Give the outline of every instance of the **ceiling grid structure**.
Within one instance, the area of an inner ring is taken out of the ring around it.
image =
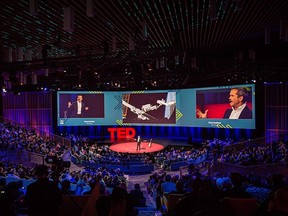
[[[157,79],[165,81],[165,73],[169,74],[170,82],[178,83],[176,87],[182,87],[183,79],[191,86],[198,85],[193,80],[202,80],[203,85],[211,85],[216,79],[221,79],[229,73],[237,71],[241,74],[247,69],[246,78],[251,72],[265,75],[269,78],[269,70],[274,76],[274,80],[286,79],[288,48],[288,0],[179,0],[80,0],[76,1],[68,0],[49,1],[41,0],[2,0],[0,4],[1,56],[1,73],[18,72],[42,74],[43,68],[49,68],[49,74],[55,74],[65,68],[72,73],[79,74],[79,70],[83,73],[92,73],[92,77],[100,78],[104,83],[114,75],[120,83],[132,82],[123,79],[127,76],[127,70],[139,70],[147,82],[153,82]],[[70,32],[64,30],[64,10],[68,7],[72,8],[74,15],[74,30]],[[26,62],[25,58],[15,58],[16,52],[21,53],[21,47],[24,51],[32,49],[32,60]],[[13,62],[6,62],[8,52],[4,49],[12,49]],[[265,29],[269,29],[266,34],[270,35],[269,43],[265,43]],[[248,55],[249,50],[253,50],[255,54],[252,62]],[[87,15],[87,3],[94,6],[89,10],[94,14]],[[135,45],[134,49],[129,50],[129,37]],[[159,68],[159,62],[164,59],[165,67]],[[30,2],[37,2],[31,12]],[[115,46],[112,50],[113,37],[116,38]],[[239,53],[243,54],[239,62]],[[144,38],[143,27],[146,32]],[[167,86],[171,86],[168,80]]]

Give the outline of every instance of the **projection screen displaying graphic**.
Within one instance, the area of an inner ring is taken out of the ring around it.
[[[122,94],[123,116],[123,123],[137,123],[142,124],[140,123],[163,124],[176,124],[176,92],[169,92],[165,93],[154,93],[132,94]]]
[[[133,126],[141,125],[178,126],[224,128],[236,128],[255,129],[255,86],[252,84],[212,87],[187,89],[167,90],[125,91],[105,91],[101,92],[91,91],[57,91],[57,126],[112,125],[129,125]],[[226,112],[231,112],[231,104],[229,100],[231,88],[244,88],[248,91],[244,107],[250,115],[241,115],[236,119],[229,119]],[[199,118],[199,111],[207,114],[205,118]],[[79,99],[82,102],[79,108],[77,102]]]

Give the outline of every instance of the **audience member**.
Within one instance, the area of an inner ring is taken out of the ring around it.
[[[273,216],[281,216],[288,215],[288,204],[287,206],[288,200],[288,190],[283,188],[279,189],[278,189],[275,191],[273,199],[269,202],[269,205],[267,211],[268,214],[266,215]]]
[[[10,216],[14,216],[17,214],[18,208],[17,203],[19,202],[16,200],[20,199],[21,195],[20,191],[19,191],[21,184],[15,181],[9,183],[5,186],[4,190],[1,190],[0,201],[0,211],[1,215]]]
[[[172,179],[172,178],[170,174],[168,174],[165,176],[165,180],[161,185],[161,189],[162,195],[165,193],[169,193],[173,191],[176,191],[176,184],[170,180]]]
[[[223,192],[224,197],[242,198],[250,198],[250,195],[246,192],[246,188],[243,187],[243,178],[244,178],[240,173],[236,172],[232,172],[229,177],[231,181],[232,185],[232,187],[225,190]]]
[[[130,190],[129,195],[129,199],[131,200],[133,208],[134,207],[142,207],[146,206],[146,199],[143,194],[143,192],[142,192],[139,184],[137,182],[134,186],[134,189]]]
[[[71,182],[70,181],[66,179],[67,180],[62,181],[61,186],[61,193],[64,195],[71,195],[73,194],[73,190],[72,192],[70,186]]]
[[[28,186],[24,201],[25,204],[28,208],[28,214],[32,216],[37,215],[49,215],[54,216],[58,215],[59,208],[62,203],[62,196],[60,191],[58,187],[55,182],[51,182],[48,178],[48,167],[45,165],[38,165],[35,169],[35,175],[37,178],[37,180]]]

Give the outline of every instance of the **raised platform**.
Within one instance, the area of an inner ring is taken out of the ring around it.
[[[110,146],[110,149],[113,151],[124,153],[136,154],[140,154],[147,153],[156,152],[161,150],[164,149],[165,146],[159,143],[153,142],[152,141],[150,145],[150,142],[146,141],[142,142],[141,145],[140,150],[136,150],[137,146],[137,142],[134,141],[130,142],[126,142],[114,144]]]

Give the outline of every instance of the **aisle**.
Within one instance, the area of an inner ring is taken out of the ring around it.
[[[140,184],[141,190],[143,193],[146,199],[146,203],[147,207],[139,208],[138,209],[139,211],[138,216],[155,216],[155,214],[157,211],[156,207],[156,203],[153,199],[153,197],[149,194],[146,188],[145,183],[146,182],[149,180],[150,175],[152,175],[152,172],[151,174],[133,175],[127,175],[128,179],[128,186],[127,188],[128,192],[132,189],[136,183]],[[155,172],[160,173],[166,172],[167,173],[172,175],[179,174],[179,171],[164,171],[161,169],[156,169]]]
[[[145,183],[149,180],[150,176],[151,175],[155,173],[161,173],[165,172],[172,175],[179,174],[179,171],[168,171],[158,168],[156,168],[154,172],[154,173],[133,175],[125,175],[125,176],[127,180],[127,192],[129,193],[130,190],[134,189],[134,185],[137,183],[139,184],[144,195],[146,199],[146,207],[139,207],[138,210],[138,216],[154,216],[157,211],[156,207],[156,203],[153,199],[153,197],[149,194],[145,185]],[[83,167],[78,166],[73,163],[71,163],[70,172],[75,171],[84,170]]]
[[[149,195],[151,194],[148,194],[145,184],[145,182],[147,182],[151,174],[144,174],[142,175],[129,175],[128,184],[128,189],[127,187],[128,192],[133,189],[135,184],[137,183],[139,184],[144,195],[146,199],[146,203],[147,207],[154,208],[156,209],[156,205],[154,201],[153,200],[152,196]]]

